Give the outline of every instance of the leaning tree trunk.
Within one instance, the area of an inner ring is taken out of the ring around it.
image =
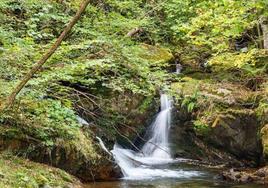
[[[70,21],[59,37],[53,45],[43,57],[38,61],[24,77],[11,93],[3,103],[1,104],[0,108],[0,112],[9,107],[13,105],[14,102],[17,95],[32,77],[46,62],[53,54],[57,49],[60,45],[66,36],[77,22],[86,8],[90,2],[92,0],[84,0],[81,5],[79,9],[76,14]]]
[[[267,17],[263,18],[265,17],[261,18],[261,25],[263,36],[263,45],[264,49],[267,49],[268,51],[268,19]]]

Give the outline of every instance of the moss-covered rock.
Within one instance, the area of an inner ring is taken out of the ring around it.
[[[174,58],[172,54],[168,49],[158,46],[146,45],[148,44],[142,44],[141,47],[140,56],[145,59],[151,61],[153,63],[166,63],[170,61]]]
[[[13,156],[9,154],[5,154],[1,153],[0,156],[0,187],[11,188],[17,188],[21,187],[34,188],[47,186],[54,187],[71,187],[78,188],[82,187],[81,183],[77,179],[65,172],[59,169],[54,168],[40,163],[35,163],[25,159]]]
[[[192,138],[197,137],[207,145],[207,148],[215,148],[228,153],[240,160],[244,159],[253,162],[252,164],[259,164],[262,159],[262,148],[260,138],[260,129],[265,121],[265,106],[266,100],[265,87],[261,87],[257,90],[253,90],[240,82],[234,77],[229,77],[229,72],[216,73],[192,72],[185,75],[181,75],[180,81],[172,83],[171,88],[177,99],[177,107],[182,115],[182,111],[188,113],[188,118],[184,118],[189,128],[190,132],[194,132]],[[201,153],[208,149],[198,147]]]
[[[228,110],[224,114],[218,115],[214,122],[213,122],[210,134],[208,136],[210,142],[215,145],[231,153],[236,156],[240,159],[245,159],[252,160],[256,162],[260,162],[262,150],[259,136],[259,125],[254,111],[250,110],[236,111],[238,110]]]
[[[268,158],[268,124],[266,124],[261,130],[261,137],[263,149],[263,153],[266,160],[267,162]]]
[[[78,130],[78,135],[71,140],[66,140],[63,138],[56,138],[52,146],[47,146],[34,137],[30,137],[28,134],[17,128],[18,137],[13,137],[9,134],[5,134],[9,137],[2,136],[0,140],[0,151],[9,151],[15,154],[20,156],[25,157],[34,161],[47,164],[62,169],[71,174],[79,178],[84,181],[103,180],[112,180],[117,178],[121,175],[119,170],[115,168],[115,165],[107,154],[103,153],[97,144],[95,144],[91,137],[94,135],[87,135],[88,130]],[[4,127],[8,130],[8,126],[3,126],[1,127],[2,132]],[[14,126],[13,129],[14,132]]]

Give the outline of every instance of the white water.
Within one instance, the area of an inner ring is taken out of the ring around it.
[[[178,161],[171,158],[169,145],[168,140],[170,126],[171,122],[171,118],[172,102],[166,94],[161,94],[161,110],[157,116],[154,122],[150,127],[149,131],[150,137],[139,152],[136,152],[132,150],[123,148],[119,145],[115,143],[113,150],[111,151],[113,155],[115,160],[121,169],[125,179],[137,180],[138,179],[165,178],[186,178],[198,175],[198,172],[193,171],[173,170],[168,169],[164,168],[160,168],[159,165],[169,164]]]
[[[142,149],[142,151],[145,157],[158,158],[163,159],[170,159],[170,151],[168,145],[168,135],[170,126],[171,110],[172,109],[171,100],[168,99],[167,95],[163,94],[161,96],[161,110],[157,117],[155,121],[152,125],[150,130],[152,134],[151,138],[145,144]]]
[[[182,70],[182,65],[180,63],[176,62],[176,72],[174,73],[179,74],[180,74]]]

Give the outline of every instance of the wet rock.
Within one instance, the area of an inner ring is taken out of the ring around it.
[[[252,172],[248,170],[238,170],[232,169],[228,171],[223,172],[221,175],[224,180],[241,183],[248,183],[252,182],[260,184],[268,184],[268,166],[266,166],[254,172],[254,171]]]
[[[214,143],[211,141],[208,143],[206,139],[212,136],[209,134],[206,136],[201,137],[197,135],[193,126],[189,113],[182,109],[178,111],[176,110],[173,111],[174,118],[173,116],[173,125],[171,126],[170,137],[170,147],[174,157],[178,157],[194,159],[207,164],[216,166],[220,165],[226,167],[242,167],[244,166],[243,162],[239,161],[236,156],[227,152],[225,148],[221,149],[222,148],[216,148]]]
[[[236,182],[243,183],[249,183],[254,181],[254,178],[249,174],[245,172],[237,171],[233,169],[230,170],[222,173],[222,175],[224,180]]]
[[[47,153],[40,153],[38,157],[42,156],[42,163],[46,163],[59,168],[63,169],[73,175],[86,182],[91,181],[97,181],[101,180],[108,181],[117,179],[121,177],[121,173],[109,156],[103,153],[101,154],[101,158],[95,159],[96,161],[92,160],[92,158],[86,156],[81,153],[74,148],[71,149],[58,146],[53,149],[50,154],[50,161]],[[34,160],[37,160],[41,158],[31,158]]]
[[[116,164],[111,161],[105,159],[97,162],[99,163],[96,165],[89,164],[85,164],[85,166],[81,167],[81,168],[76,175],[77,176],[81,179],[86,182],[95,181],[113,181],[118,179],[122,177],[122,174],[120,169]]]
[[[259,177],[264,177],[268,178],[268,166],[266,166],[264,167],[259,169],[253,174]]]

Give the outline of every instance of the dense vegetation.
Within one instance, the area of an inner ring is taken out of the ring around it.
[[[110,143],[124,134],[132,138],[131,127],[141,130],[136,123],[144,123],[146,115],[154,113],[155,107],[152,107],[160,89],[165,90],[176,96],[177,108],[185,108],[188,113],[192,113],[193,123],[196,133],[206,137],[217,115],[230,109],[245,113],[249,110],[254,111],[260,124],[259,130],[267,124],[268,98],[268,56],[266,47],[268,47],[268,2],[264,0],[194,0],[145,0],[95,0],[90,3],[82,17],[57,51],[20,92],[14,105],[0,113],[0,150],[10,150],[21,157],[29,158],[35,161],[49,163],[48,161],[41,159],[59,147],[68,148],[66,153],[74,150],[96,166],[103,156],[95,142],[95,135],[105,136],[106,141]],[[0,103],[3,103],[19,81],[43,55],[60,34],[78,8],[82,0],[0,0]],[[183,64],[183,71],[181,75],[169,74],[175,70],[175,61]],[[44,182],[53,186],[55,182],[46,177]],[[91,125],[82,125],[79,116],[86,120]],[[1,171],[8,167],[0,167],[0,178],[7,178],[1,176]],[[0,157],[1,164],[6,159]],[[63,168],[69,172],[75,174],[70,170]],[[235,102],[230,102],[235,97]]]

